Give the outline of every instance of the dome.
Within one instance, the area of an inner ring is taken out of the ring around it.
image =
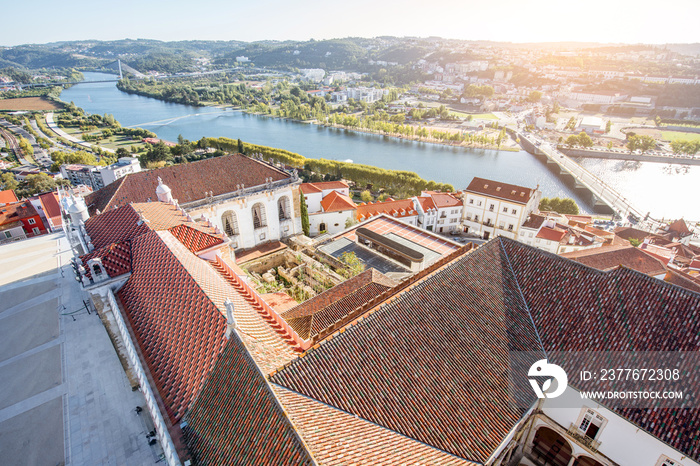
[[[156,190],[156,194],[166,194],[171,193],[171,189],[166,185],[161,182],[160,182]]]

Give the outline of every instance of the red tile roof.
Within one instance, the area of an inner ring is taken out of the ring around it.
[[[477,463],[466,461],[426,445],[364,420],[273,384],[273,390],[283,405],[291,420],[310,449],[319,465],[355,465],[374,466],[397,465],[446,466],[477,466]]]
[[[272,382],[465,459],[485,462],[524,413],[510,403],[508,381],[527,379],[525,374],[514,374],[506,355],[516,349],[538,352],[544,349],[550,354],[563,351],[700,351],[700,321],[694,318],[700,308],[700,295],[625,268],[602,272],[505,238],[496,238],[467,256],[460,256],[437,271],[424,276],[312,350],[271,376]],[[700,440],[697,436],[700,409],[634,409],[613,407],[619,414],[695,460],[700,459]],[[531,404],[536,400],[526,388],[511,394]]]
[[[302,183],[300,187],[301,191],[305,194],[322,192],[324,190],[335,189],[349,189],[349,185],[342,181],[329,181],[326,182]]]
[[[587,249],[563,254],[561,256],[602,271],[609,271],[621,267],[625,267],[651,276],[655,276],[660,274],[665,273],[666,269],[663,263],[657,259],[632,246],[613,246],[611,247],[604,247]]]
[[[0,204],[5,204],[17,202],[19,201],[15,194],[13,190],[3,190],[5,191],[0,191]]]
[[[424,212],[427,212],[428,210],[435,209],[437,208],[434,203],[432,198],[427,196],[420,196],[416,198],[420,204]]]
[[[39,214],[32,204],[28,201],[22,201],[11,204],[0,206],[0,225],[15,222],[19,220],[26,219],[33,217],[38,217]],[[41,224],[37,224],[36,226],[42,229],[44,228]]]
[[[317,335],[336,322],[346,320],[350,314],[363,304],[369,300],[397,284],[397,283],[374,269],[370,268],[356,276],[327,290],[320,294],[285,312],[282,316],[301,337],[307,340]],[[353,314],[353,318],[360,317]]]
[[[208,377],[198,397],[186,415],[187,426],[183,430],[189,450],[198,465],[213,465],[300,466],[314,464],[310,456],[264,378],[235,333],[229,340]]]
[[[150,230],[159,231],[172,229],[179,226],[187,226],[177,230],[176,236],[182,241],[195,248],[205,244],[212,245],[223,243],[221,236],[216,234],[214,229],[203,224],[189,221],[187,217],[173,205],[159,202],[129,204],[115,209],[111,209],[98,215],[88,218],[85,223],[85,227],[95,248],[99,249],[110,244],[129,240]]]
[[[454,195],[450,193],[444,193],[431,191],[427,191],[423,194],[429,195],[432,199],[434,203],[437,208],[458,207],[463,206],[463,201]]]
[[[476,177],[475,176],[465,191],[487,196],[501,199],[516,203],[526,204],[535,193],[534,189],[523,187],[515,185]]]
[[[112,278],[126,273],[131,272],[131,246],[129,240],[117,243],[113,243],[100,249],[95,250],[91,253],[84,255],[80,257],[82,264],[85,269],[88,278],[92,278],[92,270],[88,263],[92,258],[100,258],[103,265],[109,277]]]
[[[356,204],[347,196],[343,194],[338,193],[337,191],[333,191],[327,195],[322,199],[321,204],[324,212],[331,212],[353,210],[357,208]]]
[[[224,243],[223,239],[203,232],[188,225],[183,224],[170,228],[169,231],[193,253],[197,253],[201,251]]]
[[[502,269],[500,247],[482,247],[448,264],[390,298],[380,307],[305,355],[271,377],[273,382],[396,432],[467,460],[485,462],[524,413],[523,409],[511,405],[509,398],[509,351],[537,351],[540,347],[525,306],[517,300],[516,282]],[[467,257],[477,256],[484,262],[478,267],[473,267]]]
[[[172,422],[177,422],[183,415],[199,391],[206,376],[213,366],[217,356],[224,346],[225,320],[220,311],[161,239],[157,232],[149,231],[131,240],[133,269],[132,274],[118,294],[159,393],[164,402],[167,414]]]
[[[676,233],[683,237],[691,234],[690,230],[688,228],[686,222],[682,219],[680,219],[675,221],[669,225],[669,231]]]
[[[46,193],[39,195],[40,202],[43,207],[45,214],[51,221],[54,227],[62,225],[62,218],[60,206],[58,196],[54,191],[50,193]]]
[[[103,212],[115,205],[125,205],[131,202],[146,202],[150,199],[157,200],[156,191],[159,176],[172,191],[172,197],[182,204],[204,199],[205,193],[212,191],[214,196],[235,192],[242,184],[247,188],[265,184],[267,178],[271,177],[275,181],[287,179],[290,175],[267,164],[239,154],[220,156],[196,162],[176,165],[130,174],[87,196],[86,201],[91,216],[98,209]]]
[[[554,241],[558,242],[562,240],[567,232],[564,230],[559,228],[541,227],[536,237],[550,241]]]
[[[417,215],[417,212],[415,211],[413,201],[409,199],[403,200],[389,200],[382,202],[363,204],[359,205],[356,212],[357,218],[361,221],[366,219],[383,213],[393,217],[400,218]]]

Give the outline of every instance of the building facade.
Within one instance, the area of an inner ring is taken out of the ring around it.
[[[486,239],[496,236],[503,236],[513,239],[517,239],[521,225],[527,220],[530,213],[537,210],[541,197],[541,193],[538,188],[533,189],[481,178],[474,178],[463,194],[464,208],[462,223],[465,232],[471,232],[482,236]]]

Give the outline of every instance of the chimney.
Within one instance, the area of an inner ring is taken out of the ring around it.
[[[228,297],[224,303],[226,308],[227,324],[226,337],[228,340],[233,333],[235,328],[236,328],[236,324],[235,320],[233,316],[234,306],[232,301]]]

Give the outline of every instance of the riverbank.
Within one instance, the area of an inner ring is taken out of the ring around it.
[[[361,128],[326,122],[321,122],[317,120],[301,120],[258,112],[250,111],[239,107],[225,106],[217,106],[217,108],[237,108],[244,113],[260,117],[261,116],[299,123],[314,125],[366,134],[371,134],[393,138],[399,140],[405,140],[414,142],[434,144],[443,146],[469,149],[492,150],[514,152],[520,152],[521,148],[512,138],[508,139],[511,145],[500,145],[482,144],[448,141],[444,141],[436,138],[424,137],[416,135],[407,135],[395,133],[389,133],[378,130],[373,130],[369,128]],[[433,126],[423,126],[407,125],[416,128],[425,128],[429,131],[446,131],[449,127]]]
[[[394,127],[398,126],[401,132],[394,132],[362,126],[350,126],[316,119],[304,120],[276,115],[266,112],[259,112],[239,105],[227,104],[218,104],[208,101],[201,101],[183,89],[161,89],[157,93],[125,86],[123,82],[118,82],[116,88],[122,92],[152,98],[165,102],[191,106],[239,110],[247,114],[267,117],[296,122],[383,136],[424,143],[437,144],[449,147],[458,147],[467,149],[498,150],[517,152],[521,150],[516,141],[507,138],[506,143],[499,137],[498,132],[490,132],[484,129],[466,132],[459,128],[453,128],[454,122],[443,124],[433,121],[425,125],[403,124],[395,124],[387,122],[372,121],[372,116],[358,115],[350,115],[361,125],[369,123],[370,125],[385,124]],[[339,114],[329,114],[326,119],[336,119]],[[492,143],[501,139],[501,144],[494,143]]]

